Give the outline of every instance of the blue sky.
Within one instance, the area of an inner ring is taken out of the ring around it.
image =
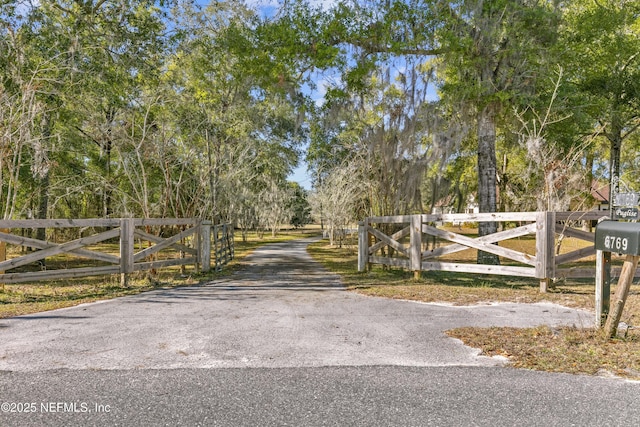
[[[310,178],[307,173],[307,167],[306,163],[302,162],[301,166],[295,169],[292,174],[288,178],[287,180],[297,182],[304,188],[310,191],[312,183]]]

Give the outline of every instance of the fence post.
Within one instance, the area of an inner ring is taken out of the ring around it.
[[[229,239],[229,225],[230,224],[226,223],[223,225],[224,247],[224,264],[226,265],[230,260]]]
[[[0,241],[0,262],[5,261],[6,261],[6,244],[4,241]],[[10,229],[6,229],[0,228],[0,232],[7,233],[9,233]],[[5,272],[2,270],[0,270],[0,274],[2,274]]]
[[[202,272],[206,273],[210,271],[211,267],[211,226],[212,222],[207,220],[202,220],[200,226],[200,240],[199,255]]]
[[[215,267],[216,271],[220,271],[221,264],[220,255],[219,240],[220,224],[216,224],[214,225],[213,226],[213,250],[215,261]]]
[[[6,244],[4,241],[0,241],[0,262],[5,261],[6,261]],[[4,229],[0,228],[0,232],[7,233],[9,233],[10,229]],[[4,282],[0,281],[2,290],[3,292],[5,288]],[[0,275],[4,274],[4,270],[0,270]]]
[[[368,270],[368,258],[369,252],[368,241],[369,243],[368,234],[368,221],[366,220],[359,222],[358,227],[358,271],[363,272]]]
[[[230,255],[230,259],[233,260],[235,256],[234,227],[233,223],[229,223],[229,231],[228,240]]]
[[[411,215],[410,232],[410,268],[414,273],[414,278],[419,279],[421,275],[421,263],[422,255],[421,257],[422,241],[422,215]]]
[[[538,212],[536,220],[536,278],[540,279],[540,293],[546,293],[552,286],[552,280],[555,276],[555,212],[550,212]]]
[[[627,297],[637,269],[640,256],[631,255],[627,255],[623,264],[622,270],[620,274],[614,297],[613,305],[604,326],[607,337],[611,338],[615,337]]]
[[[603,327],[609,312],[610,304],[611,265],[611,252],[605,252],[597,249],[596,254],[595,303],[596,327],[599,328]]]
[[[121,218],[120,223],[120,271],[121,277],[120,284],[124,287],[128,286],[128,275],[134,271],[134,246],[135,218]]]

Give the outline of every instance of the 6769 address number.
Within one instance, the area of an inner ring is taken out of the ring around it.
[[[612,251],[627,251],[629,244],[629,239],[625,237],[611,236],[606,235],[604,238],[604,246],[608,249]]]

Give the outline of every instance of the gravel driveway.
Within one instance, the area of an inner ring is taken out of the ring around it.
[[[478,356],[477,352],[446,336],[442,331],[459,326],[521,326],[571,324],[582,326],[590,325],[593,314],[552,304],[505,304],[459,307],[368,297],[345,291],[338,277],[326,271],[307,254],[306,247],[311,239],[264,246],[245,259],[247,267],[232,276],[199,286],[157,290],[138,295],[37,314],[0,320],[0,370],[19,371],[37,371],[57,369],[140,369],[355,366],[381,365],[402,366],[487,366],[501,364],[502,360]]]

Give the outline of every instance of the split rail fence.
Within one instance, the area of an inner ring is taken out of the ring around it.
[[[359,271],[366,271],[371,264],[403,267],[418,276],[423,271],[448,271],[539,278],[541,291],[546,293],[551,280],[559,278],[595,278],[595,267],[566,265],[597,254],[594,245],[594,233],[579,229],[583,221],[597,221],[606,216],[606,212],[586,212],[525,212],[501,213],[418,215],[371,217],[359,224],[359,248],[358,265]],[[437,227],[436,223],[476,223],[481,222],[497,222],[516,226],[512,228],[503,227],[501,231],[485,236],[474,238]],[[451,262],[441,257],[469,249],[484,251],[501,257],[501,265],[484,265],[468,262]],[[535,236],[535,253],[529,253],[501,246],[496,243],[528,235]],[[566,253],[556,254],[556,246],[561,236],[575,238],[589,242],[583,247]]]
[[[210,221],[198,219],[145,219],[123,218],[119,219],[62,219],[40,220],[0,220],[0,283],[16,283],[113,274],[121,274],[121,284],[126,285],[129,275],[134,272],[159,269],[164,267],[194,265],[196,271],[208,272],[211,268],[212,254],[217,270],[234,257],[233,229],[229,224],[212,225]],[[60,256],[89,260],[94,264],[84,267],[47,269],[47,259]],[[45,229],[45,234],[54,238],[44,240],[26,236],[36,229]],[[30,252],[16,250],[6,251],[11,246],[29,248]],[[115,242],[119,243],[117,253],[111,253],[108,249],[114,247]],[[38,271],[29,271],[33,265],[43,266]],[[64,239],[71,234],[79,237],[73,240]],[[212,252],[212,234],[214,243]]]
[[[214,256],[216,270],[221,270],[223,266],[233,259],[235,255],[234,236],[234,227],[230,224],[213,225],[212,233],[213,239],[213,250],[212,252]]]

